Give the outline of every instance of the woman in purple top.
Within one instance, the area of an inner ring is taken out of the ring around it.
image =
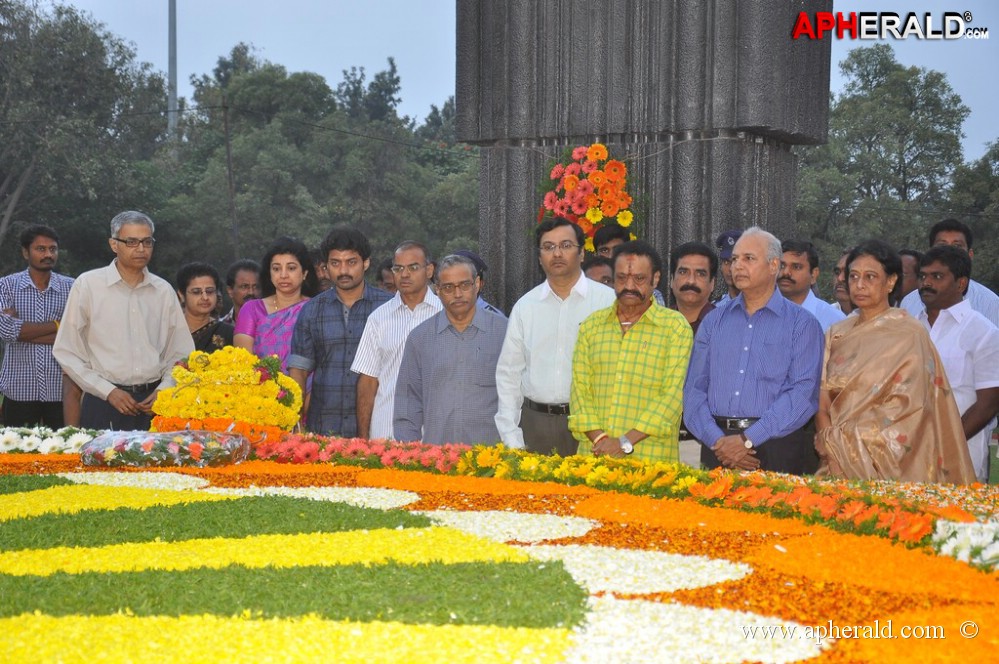
[[[283,371],[287,371],[286,360],[290,350],[292,334],[297,317],[304,303],[318,292],[318,280],[308,250],[302,242],[287,236],[276,240],[267,251],[261,263],[260,283],[262,299],[247,301],[241,309],[235,328],[234,345],[249,350],[260,357],[276,355],[280,358]]]

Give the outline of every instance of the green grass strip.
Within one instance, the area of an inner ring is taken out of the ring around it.
[[[269,496],[165,506],[154,506],[141,510],[127,509],[85,511],[74,514],[47,514],[5,523],[0,530],[0,550],[9,551],[33,548],[41,549],[62,546],[94,547],[128,542],[167,541],[214,537],[237,538],[260,534],[292,534],[314,532],[338,532],[350,530],[407,527],[428,527],[431,523],[427,517],[402,510],[384,510],[358,507],[349,504],[279,496]]]
[[[73,484],[70,480],[52,475],[0,475],[0,494],[10,494],[45,489],[54,486],[60,485]]]
[[[184,572],[153,571],[117,574],[95,573],[71,575],[61,573],[46,577],[14,577],[0,574],[0,616],[6,617],[37,610],[50,615],[104,615],[127,610],[137,615],[238,615],[247,610],[264,617],[291,617],[311,613],[333,620],[380,621],[439,624],[446,623],[534,627],[568,627],[578,624],[584,616],[586,595],[559,563],[488,563],[401,565],[305,567],[287,569],[230,567],[223,570],[200,569]]]

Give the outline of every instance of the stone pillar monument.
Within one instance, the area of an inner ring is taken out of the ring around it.
[[[636,233],[653,243],[666,259],[673,246],[694,239],[710,241],[722,230],[759,225],[787,237],[794,227],[796,161],[791,145],[824,143],[827,132],[831,41],[791,40],[792,27],[799,12],[832,11],[830,0],[457,0],[457,127],[459,139],[481,147],[479,216],[480,252],[490,266],[489,298],[506,309],[542,278],[532,234],[541,200],[539,186],[549,164],[569,146],[601,141],[628,167],[628,190],[635,201]]]

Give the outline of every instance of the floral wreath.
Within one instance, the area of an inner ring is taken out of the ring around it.
[[[627,168],[622,161],[610,159],[607,147],[599,142],[587,146],[578,146],[565,153],[562,160],[552,166],[548,178],[541,184],[545,192],[538,216],[538,223],[551,216],[561,217],[570,220],[582,229],[586,238],[585,249],[590,252],[594,252],[593,238],[597,230],[610,220],[614,220],[619,226],[627,228],[633,223],[633,214],[629,209],[633,198],[626,192]]]
[[[199,351],[193,351],[188,358],[177,363],[171,372],[177,386],[161,391],[153,406],[156,415],[152,423],[152,431],[168,431],[194,429],[240,433],[254,442],[279,440],[297,424],[302,404],[302,392],[297,382],[281,372],[278,356],[259,358],[243,348],[228,346],[210,354]]]

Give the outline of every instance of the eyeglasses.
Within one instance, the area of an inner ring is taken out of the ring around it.
[[[208,288],[194,288],[187,291],[188,294],[195,297],[201,297],[202,295],[206,295],[210,297],[215,295],[219,290],[215,288],[210,287]]]
[[[456,290],[460,290],[462,292],[470,292],[475,282],[471,280],[466,280],[456,284],[454,283],[449,283],[439,284],[438,289],[439,291],[449,295],[453,294]]]
[[[134,238],[124,238],[112,237],[111,239],[123,244],[132,249],[137,248],[140,244],[144,247],[148,249],[152,248],[155,243],[155,238],[149,237],[140,239]]]
[[[405,271],[409,271],[410,273],[414,273],[420,270],[425,268],[427,264],[422,264],[414,263],[406,266],[394,264],[391,268],[392,272],[396,274],[399,274]]]
[[[558,249],[567,253],[577,249],[580,245],[567,240],[558,244],[551,242],[546,242],[540,245],[540,250],[544,253],[553,253]]]

